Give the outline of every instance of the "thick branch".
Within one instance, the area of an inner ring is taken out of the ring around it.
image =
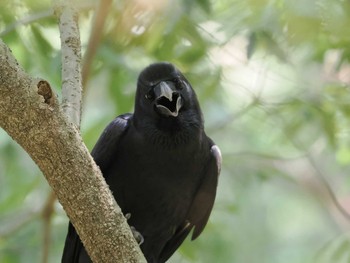
[[[131,233],[128,225],[120,209],[117,205],[100,172],[84,144],[76,127],[65,118],[48,83],[44,81],[34,80],[21,69],[8,48],[0,41],[0,126],[16,141],[26,150],[42,171],[77,230],[87,250],[94,262],[145,262],[141,252]]]

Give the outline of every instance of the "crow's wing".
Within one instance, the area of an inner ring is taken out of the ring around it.
[[[185,221],[177,230],[172,238],[167,243],[161,253],[160,258],[160,262],[165,262],[176,250],[181,244],[193,227],[192,240],[196,239],[202,232],[207,222],[215,200],[218,177],[220,173],[222,159],[220,150],[218,146],[214,145],[210,139],[210,158],[204,170],[205,175],[203,177],[203,181],[199,187],[191,205]]]
[[[119,116],[116,118],[107,126],[98,140],[91,153],[91,154],[94,159],[96,163],[100,168],[103,173],[109,165],[111,160],[114,156],[114,152],[118,149],[117,145],[128,126],[128,121],[133,115],[128,113]]]
[[[91,153],[96,163],[100,168],[102,172],[106,170],[110,164],[110,162],[118,146],[117,145],[128,126],[128,121],[133,114],[125,114],[117,117],[107,126],[97,142]],[[91,260],[87,254],[85,249],[74,227],[70,221],[64,249],[62,259],[62,263],[91,263]]]
[[[84,248],[82,243],[76,231],[71,222],[69,222],[68,233],[66,239],[63,253],[61,262],[64,263],[92,263],[92,262]]]
[[[215,199],[218,180],[218,177],[220,173],[222,160],[221,153],[219,147],[215,145],[213,145],[210,150],[211,153],[209,162],[207,168],[205,172],[206,173],[203,182],[198,190],[193,202],[189,211],[188,218],[189,222],[194,225],[194,230],[192,236],[192,240],[196,239],[200,235],[204,228],[209,218]]]

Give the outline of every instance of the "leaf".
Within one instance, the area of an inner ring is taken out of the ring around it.
[[[247,58],[250,59],[255,51],[256,47],[256,34],[255,32],[251,32],[249,35],[248,39],[247,54]]]
[[[208,14],[212,11],[211,2],[210,0],[196,0],[196,2],[200,8]]]
[[[41,54],[45,54],[47,55],[52,53],[53,52],[53,48],[51,44],[47,41],[46,37],[43,36],[41,31],[36,25],[32,24],[30,28],[31,28],[33,35],[36,41],[36,45],[41,52]]]

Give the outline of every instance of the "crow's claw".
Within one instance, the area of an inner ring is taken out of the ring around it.
[[[137,231],[135,227],[131,226],[130,227],[130,228],[135,239],[140,246],[144,241],[144,239],[140,232]],[[131,213],[126,213],[125,216],[125,217],[128,221],[131,217]]]
[[[130,227],[132,232],[135,239],[140,246],[144,241],[144,237],[141,234],[141,233],[137,231],[135,227],[131,226]]]

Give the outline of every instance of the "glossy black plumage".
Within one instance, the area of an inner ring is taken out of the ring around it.
[[[141,72],[138,81],[135,103],[134,114],[125,114],[118,117],[108,125],[99,139],[91,154],[102,172],[124,214],[130,213],[132,217],[128,221],[144,238],[141,248],[146,258],[149,263],[161,263],[166,261],[178,248],[189,233],[193,229],[192,239],[198,238],[206,224],[213,206],[216,193],[217,181],[221,164],[221,157],[219,149],[205,133],[202,115],[196,96],[191,86],[182,74],[171,63],[157,63],[151,65]],[[63,263],[91,262],[73,226],[70,224],[62,259]]]

